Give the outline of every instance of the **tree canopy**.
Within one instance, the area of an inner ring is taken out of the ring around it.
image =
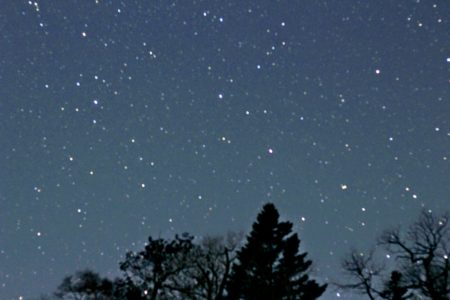
[[[245,245],[237,252],[237,261],[234,265],[228,288],[229,299],[233,300],[242,299],[254,300],[263,299],[271,300],[280,299],[317,299],[325,290],[327,285],[320,285],[310,278],[307,273],[311,265],[311,261],[306,259],[306,253],[298,254],[300,241],[296,233],[292,233],[292,222],[280,222],[278,212],[274,205],[270,203],[265,205],[259,214]]]

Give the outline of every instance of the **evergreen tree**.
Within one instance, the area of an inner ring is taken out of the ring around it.
[[[228,287],[228,299],[233,300],[243,299],[248,300],[292,300],[296,299],[307,300],[317,299],[326,289],[326,285],[320,285],[309,277],[307,273],[311,265],[311,261],[306,259],[306,253],[298,254],[300,241],[296,233],[292,234],[292,222],[279,222],[279,213],[273,204],[269,203],[265,205],[259,214],[245,245],[237,254],[237,262],[234,266]]]

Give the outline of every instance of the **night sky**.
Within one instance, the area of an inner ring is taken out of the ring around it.
[[[24,1],[1,1],[0,15],[0,299],[26,298],[53,291],[64,276],[87,267],[111,277],[118,275],[118,263],[128,249],[142,249],[148,235],[167,237],[186,231],[197,236],[243,230],[247,232],[264,202],[274,202],[284,220],[291,220],[302,241],[301,247],[315,263],[316,278],[323,283],[339,278],[339,259],[353,246],[367,249],[384,228],[413,221],[423,207],[438,212],[449,209],[450,179],[450,2],[442,0],[384,0],[380,1],[320,0],[138,0],[108,1],[104,0]],[[357,299],[331,288],[323,299]]]

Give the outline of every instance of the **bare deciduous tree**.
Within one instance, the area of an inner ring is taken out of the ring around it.
[[[348,256],[344,258],[341,264],[343,270],[349,278],[350,283],[342,284],[336,284],[341,288],[355,290],[360,293],[365,294],[372,300],[375,300],[380,291],[375,288],[376,277],[379,276],[382,269],[378,264],[374,263],[373,256],[373,251],[365,254],[354,249],[350,252]]]
[[[396,264],[396,271],[386,274],[386,268],[378,262],[374,261],[372,252],[368,255],[362,255],[356,251],[352,251],[342,262],[343,271],[349,276],[349,283],[344,284],[340,283],[336,284],[339,288],[351,289],[366,295],[371,300],[380,299],[399,300],[417,297],[421,299],[444,300],[450,300],[450,264],[449,260],[450,238],[449,213],[437,217],[429,211],[422,211],[418,220],[406,229],[403,233],[400,227],[386,230],[379,239],[378,246],[383,247],[394,260]]]
[[[450,284],[449,278],[450,270],[449,260],[450,242],[450,236],[449,215],[448,213],[438,217],[434,216],[430,211],[423,211],[420,216],[417,222],[410,226],[404,235],[399,228],[388,230],[384,232],[380,239],[380,244],[385,246],[387,250],[392,256],[396,258],[408,284],[408,287],[417,291],[421,294],[434,300],[449,300]]]
[[[243,234],[229,233],[226,237],[222,236],[207,236],[201,239],[199,243],[194,245],[189,255],[189,266],[183,270],[176,276],[172,278],[173,286],[178,295],[172,295],[172,299],[177,296],[181,297],[181,299],[202,300],[219,300],[224,298],[226,284],[231,271],[231,267],[236,255],[236,250],[243,238]]]
[[[192,271],[191,276],[196,279],[197,284],[194,289],[196,291],[197,299],[214,300],[220,300],[224,298],[226,284],[230,275],[232,264],[236,257],[236,251],[243,239],[243,233],[228,233],[226,237],[221,236],[207,237],[202,240],[197,253],[198,257],[195,263],[195,267]]]
[[[149,242],[144,251],[136,253],[128,253],[125,261],[120,264],[128,284],[124,284],[124,289],[131,287],[138,290],[142,297],[148,299],[173,299],[218,300],[223,299],[232,264],[236,255],[236,250],[243,238],[243,234],[230,233],[225,237],[220,236],[203,238],[199,244],[193,242],[193,237],[189,235],[177,236],[171,241],[160,239],[155,240],[150,237]]]

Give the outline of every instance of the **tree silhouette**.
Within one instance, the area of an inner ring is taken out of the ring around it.
[[[401,233],[399,228],[386,230],[380,239],[380,244],[385,246],[388,251],[399,261],[400,269],[409,283],[410,288],[421,294],[434,300],[448,300],[450,296],[450,265],[449,261],[450,249],[450,236],[449,215],[448,213],[438,217],[434,216],[430,211],[422,211],[418,221],[412,224],[407,231],[405,235]]]
[[[162,299],[176,299],[181,294],[191,292],[179,284],[179,276],[188,268],[192,266],[191,258],[191,254],[193,247],[193,237],[187,234],[180,236],[176,235],[174,240],[168,241],[161,239],[154,239],[149,236],[149,242],[144,250],[136,253],[132,252],[128,252],[124,261],[120,263],[120,269],[124,272],[125,280],[140,289],[141,295],[151,300]]]
[[[383,268],[373,261],[373,250],[367,254],[365,254],[354,249],[342,260],[341,264],[342,268],[349,278],[350,283],[343,284],[341,283],[336,284],[341,288],[354,290],[361,294],[366,294],[370,300],[376,300],[380,292],[374,287],[377,276],[379,276]]]
[[[97,273],[89,270],[86,270],[77,272],[73,275],[65,277],[55,293],[55,297],[58,299],[69,300],[102,300],[111,299],[113,291],[113,285],[111,281],[105,278],[101,278]]]
[[[386,230],[379,239],[378,245],[383,246],[397,264],[398,271],[391,272],[390,279],[382,290],[379,286],[386,276],[382,271],[386,268],[381,264],[374,261],[371,255],[363,255],[354,250],[343,260],[342,266],[349,278],[350,283],[344,284],[337,284],[340,288],[352,289],[367,295],[369,299],[407,299],[415,296],[421,298],[436,300],[450,300],[450,264],[449,260],[450,250],[450,237],[449,214],[444,214],[438,217],[427,211],[422,211],[419,219],[408,228],[404,234],[399,228]]]
[[[252,300],[264,299],[269,300],[300,299],[305,300],[316,299],[326,290],[326,285],[320,285],[310,279],[307,273],[311,265],[311,261],[306,259],[307,253],[298,254],[300,242],[297,235],[292,233],[292,222],[279,222],[279,215],[274,205],[270,203],[265,205],[259,214],[245,245],[237,254],[237,262],[234,266],[228,287],[228,299],[233,300],[241,299]]]
[[[125,279],[119,278],[121,279],[117,279],[113,282],[114,290],[112,299],[123,300],[143,300],[147,299],[147,295],[144,294],[139,287],[134,284],[129,278]]]
[[[242,239],[242,234],[229,232],[226,237],[220,236],[210,237],[208,236],[203,239],[200,244],[196,246],[193,254],[195,257],[193,260],[194,264],[192,268],[187,269],[186,277],[193,279],[193,285],[191,288],[192,294],[185,299],[224,300],[226,284],[230,275],[232,264],[236,256],[236,251]]]
[[[236,249],[241,239],[241,234],[229,233],[226,238],[221,236],[211,237],[205,237],[198,245],[192,242],[193,237],[186,234],[182,237],[176,236],[172,242],[161,239],[154,240],[150,238],[145,250],[138,253],[129,253],[125,261],[121,263],[121,268],[125,273],[125,279],[119,279],[115,285],[115,295],[117,299],[166,299],[219,300],[224,298],[226,283],[230,274],[231,266],[235,256]]]
[[[410,294],[408,294],[408,288],[403,284],[402,279],[403,275],[400,272],[396,271],[392,271],[391,274],[390,280],[385,284],[385,288],[380,294],[380,295],[383,299],[392,300],[405,300],[410,298],[413,296]]]
[[[242,235],[230,233],[226,236],[206,237],[196,244],[192,235],[184,234],[171,240],[149,238],[148,243],[142,251],[128,253],[120,265],[123,276],[113,281],[108,280],[89,270],[79,272],[65,278],[54,295],[59,299],[70,300],[164,300],[168,299],[213,300],[261,299],[268,300],[292,300],[296,299],[309,300],[317,299],[326,289],[326,285],[319,285],[307,275],[312,262],[306,259],[306,253],[298,254],[300,243],[297,234],[292,233],[292,222],[279,222],[279,214],[273,204],[266,204],[259,215],[247,240],[245,246],[238,250],[242,240]]]

